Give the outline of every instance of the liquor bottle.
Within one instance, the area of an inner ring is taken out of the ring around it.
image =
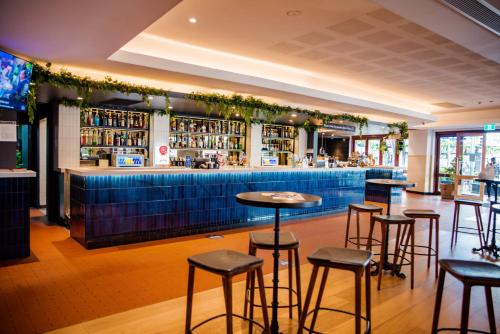
[[[94,124],[95,126],[99,126],[100,124],[100,120],[99,113],[100,112],[96,111],[94,119]]]
[[[123,113],[121,113],[120,118],[120,127],[125,127],[125,118]]]
[[[98,135],[97,145],[102,146],[103,144],[103,134],[102,130],[99,130]]]
[[[173,118],[171,119],[171,123],[170,128],[171,126],[171,131],[176,132],[177,130],[176,123],[176,119]]]
[[[202,136],[199,136],[198,139],[198,148],[204,148]]]
[[[204,121],[202,127],[201,132],[206,133],[207,127],[206,129],[206,124]]]
[[[143,146],[142,143],[142,134],[139,132],[137,135],[137,146]]]
[[[81,146],[85,145],[85,141],[84,130],[81,130],[80,135],[80,144]]]
[[[135,128],[139,127],[139,124],[137,115],[134,115],[133,117],[134,121],[133,126]]]
[[[125,137],[123,132],[120,132],[120,146],[125,146]]]
[[[133,144],[132,139],[132,135],[129,131],[129,133],[127,133],[127,146],[132,146]]]
[[[117,127],[117,122],[116,113],[113,113],[112,116],[112,127]]]
[[[143,115],[141,114],[137,117],[139,118],[138,125],[139,128],[143,128],[143,122],[144,124],[143,119]]]
[[[149,118],[149,114],[144,114],[144,120],[143,124],[144,122],[143,127],[144,129],[148,129]]]

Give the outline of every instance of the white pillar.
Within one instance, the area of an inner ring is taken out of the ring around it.
[[[159,166],[164,165],[164,166],[169,164],[169,155],[165,148],[168,148],[169,144],[170,119],[170,115],[161,116],[157,113],[153,113],[151,117],[152,121],[150,125],[150,151],[151,166]]]
[[[261,165],[262,138],[262,124],[256,124],[252,123],[250,127],[250,141],[247,145],[249,161],[250,167],[260,167]]]
[[[306,156],[307,144],[307,133],[305,129],[303,128],[299,128],[298,131],[298,135],[296,139],[296,145],[297,149],[295,153],[296,153],[299,158],[301,159]]]
[[[58,126],[55,141],[55,147],[58,149],[55,156],[56,162],[54,166],[59,169],[76,168],[80,167],[80,107],[72,107],[61,105],[58,106]]]
[[[416,187],[410,189],[410,190],[423,193],[428,193],[432,192],[433,176],[432,170],[433,166],[434,138],[434,132],[431,130],[409,130],[409,151],[407,176],[408,180],[416,183]]]

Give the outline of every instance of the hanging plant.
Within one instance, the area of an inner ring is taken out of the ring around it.
[[[75,75],[63,68],[58,72],[51,72],[51,63],[48,63],[44,66],[34,63],[32,74],[32,81],[27,100],[27,109],[29,120],[32,123],[34,119],[34,114],[36,110],[36,93],[40,84],[47,83],[56,87],[76,89],[79,97],[76,101],[64,98],[60,102],[65,105],[77,106],[81,109],[87,108],[93,91],[98,90],[104,90],[112,92],[119,92],[127,95],[134,94],[139,94],[146,105],[151,106],[150,96],[159,96],[165,98],[165,108],[162,110],[155,110],[161,115],[165,115],[170,113],[170,106],[169,91],[163,89],[153,88],[141,85],[137,85],[115,80],[108,76],[101,80],[96,80],[86,77]]]
[[[408,128],[408,123],[406,122],[397,122],[388,124],[390,130],[389,132],[389,136],[393,136],[396,135],[395,129],[398,129],[399,138],[396,139],[396,147],[398,151],[403,151],[405,147],[404,140],[408,139],[409,135]]]

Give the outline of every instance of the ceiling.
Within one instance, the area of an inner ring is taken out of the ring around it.
[[[78,74],[99,78],[109,74],[121,80],[153,85],[183,93],[195,90],[250,94],[261,97],[270,102],[285,103],[298,107],[318,109],[330,113],[347,112],[368,116],[379,121],[407,120],[415,124],[434,122],[441,113],[465,112],[482,108],[496,112],[500,110],[500,54],[500,39],[434,0],[259,0],[234,2],[230,0],[149,0],[146,7],[141,0],[120,1],[116,0],[75,2],[60,0],[34,1],[19,0],[2,3],[2,12],[11,13],[0,21],[0,48],[32,58],[56,63]],[[188,23],[189,17],[197,17],[197,24]],[[435,18],[434,13],[447,18],[443,22]],[[294,15],[288,11],[300,11],[299,15]]]

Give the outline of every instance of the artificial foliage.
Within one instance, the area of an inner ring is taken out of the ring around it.
[[[404,141],[406,138],[407,140],[409,135],[408,130],[408,123],[406,122],[397,122],[393,123],[389,123],[388,126],[390,130],[389,129],[389,134],[383,138],[382,143],[383,147],[383,151],[387,151],[387,147],[386,140],[390,138],[392,136],[396,135],[396,134],[395,130],[398,129],[399,137],[396,141],[396,147],[398,151],[403,151],[405,147]]]
[[[222,94],[193,92],[185,96],[185,98],[196,102],[205,106],[205,112],[209,115],[216,110],[225,118],[228,119],[238,114],[244,119],[247,124],[254,122],[259,122],[263,118],[265,122],[270,123],[283,116],[293,113],[306,115],[307,117],[302,127],[309,131],[335,120],[348,121],[357,124],[361,135],[363,127],[368,126],[368,118],[348,114],[336,114],[334,115],[321,113],[319,110],[310,110],[280,105],[275,103],[271,104],[267,103],[260,99],[250,96],[244,96],[236,94],[228,96]]]
[[[142,95],[142,99],[149,107],[151,104],[150,96],[159,96],[165,98],[165,108],[157,111],[161,114],[166,114],[170,112],[170,106],[169,91],[162,89],[149,87],[141,85],[137,85],[115,80],[108,76],[101,80],[96,80],[86,77],[75,75],[66,70],[62,69],[58,72],[52,72],[50,62],[44,66],[34,63],[32,74],[32,82],[28,96],[27,109],[30,122],[34,120],[34,114],[36,110],[36,93],[39,86],[44,83],[57,87],[76,89],[79,97],[76,101],[65,98],[61,100],[61,104],[69,106],[77,106],[83,109],[87,108],[93,91],[100,90],[123,93],[127,95],[134,94]]]

